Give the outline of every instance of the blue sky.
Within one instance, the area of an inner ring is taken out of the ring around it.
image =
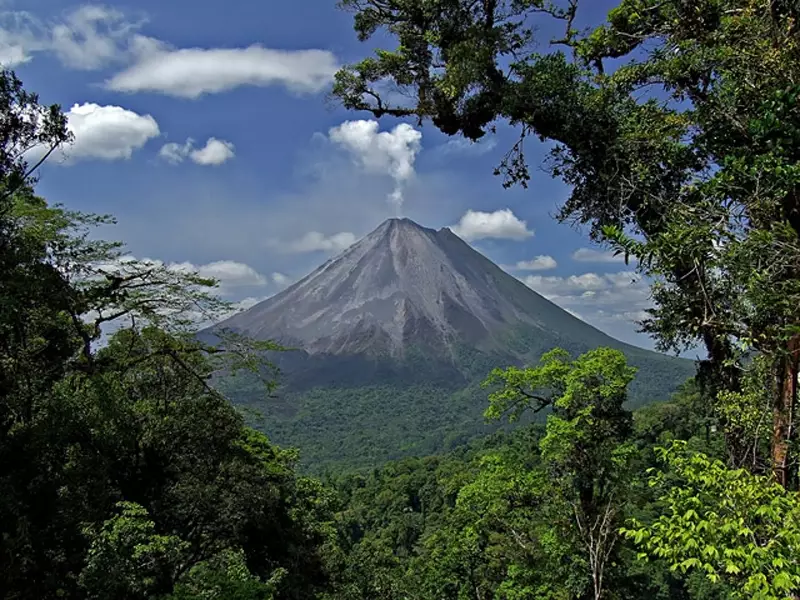
[[[69,5],[62,0],[0,1],[0,62],[14,68],[28,89],[38,92],[43,102],[62,104],[75,134],[75,144],[43,166],[38,191],[51,202],[86,211],[115,214],[119,222],[104,236],[125,241],[131,256],[188,264],[220,279],[223,296],[245,306],[277,292],[393,215],[407,216],[428,227],[451,226],[472,245],[538,291],[613,336],[650,348],[653,342],[636,332],[633,320],[649,304],[646,285],[631,282],[630,268],[590,245],[585,235],[551,218],[569,190],[535,167],[529,189],[504,190],[492,171],[516,137],[508,128],[478,146],[447,138],[431,127],[388,120],[372,123],[368,114],[348,113],[325,98],[336,66],[362,58],[371,48],[355,39],[350,15],[337,9],[334,0],[296,0],[290,3],[231,0],[222,3],[206,0]],[[545,156],[546,148],[532,142],[527,153],[534,166]],[[592,2],[587,21],[602,15],[611,2]]]

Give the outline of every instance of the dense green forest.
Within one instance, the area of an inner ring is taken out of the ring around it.
[[[0,592],[10,599],[443,599],[566,600],[747,598],[772,600],[800,598],[797,386],[800,351],[800,9],[794,1],[770,0],[622,0],[605,23],[584,32],[575,28],[575,0],[345,0],[362,40],[383,29],[400,44],[339,72],[334,91],[347,108],[428,119],[445,133],[478,139],[501,119],[519,127],[522,138],[499,171],[511,185],[529,179],[521,141],[530,134],[555,143],[550,169],[573,187],[559,218],[585,224],[594,238],[637,260],[641,272],[652,278],[655,307],[643,326],[666,349],[701,343],[708,353],[696,376],[671,401],[628,411],[628,388],[636,374],[619,351],[600,347],[576,357],[556,348],[527,368],[498,366],[486,377],[485,419],[496,423],[547,413],[546,419],[432,457],[406,459],[359,473],[333,472],[317,480],[296,473],[297,451],[279,448],[253,429],[210,381],[218,370],[263,373],[266,403],[277,383],[262,356],[274,346],[229,335],[213,346],[197,341],[195,328],[225,312],[209,280],[151,263],[123,260],[122,245],[98,240],[93,228],[112,219],[73,212],[36,196],[36,164],[24,160],[29,148],[70,143],[65,117],[58,106],[45,106],[9,71],[0,72]],[[558,19],[564,23],[564,38],[532,45],[537,19]],[[389,84],[404,89],[408,104],[394,105],[380,95]],[[118,329],[101,345],[105,325],[114,322]]]
[[[562,457],[550,444],[558,439],[556,420],[546,426],[534,425],[495,435],[446,455],[398,461],[367,474],[344,475],[331,479],[339,494],[340,511],[337,516],[340,544],[347,556],[334,598],[590,598],[592,566],[572,513],[576,482],[564,477]],[[611,500],[616,520],[653,518],[659,511],[659,490],[650,489],[640,474],[659,463],[654,447],[679,437],[688,441],[688,449],[719,454],[722,450],[721,434],[711,434],[702,415],[701,396],[691,382],[672,401],[637,410],[631,426],[625,410],[616,415],[628,426],[627,447],[618,446],[608,455],[594,458],[568,477],[593,478],[593,471],[601,466],[616,469],[617,481],[581,517],[586,517]],[[724,585],[712,585],[703,575],[674,573],[663,560],[648,562],[637,559],[635,545],[618,538],[606,567],[607,590],[602,598],[730,598],[731,589]],[[624,463],[611,467],[614,450]]]
[[[316,372],[313,360],[282,366],[278,389],[270,403],[263,403],[263,383],[250,372],[241,372],[233,377],[220,377],[214,384],[239,407],[245,408],[249,423],[280,444],[302,449],[299,466],[307,472],[319,473],[323,469],[360,469],[407,456],[418,456],[443,452],[508,426],[500,422],[486,422],[483,417],[487,393],[480,383],[494,366],[524,364],[517,358],[462,349],[462,359],[455,364],[446,362],[440,357],[392,357],[381,363],[361,357],[322,358],[319,362],[325,367]],[[679,385],[694,374],[695,366],[691,361],[651,352],[615,342],[638,371],[628,390],[628,407],[633,408],[669,398]],[[512,332],[516,337],[507,344],[526,349],[530,360],[535,361],[555,344],[545,347],[536,330],[521,328]],[[567,319],[559,346],[575,355],[592,346],[580,335],[568,330],[572,323]],[[545,413],[524,415],[525,421],[544,420]],[[292,353],[277,353],[280,359]]]

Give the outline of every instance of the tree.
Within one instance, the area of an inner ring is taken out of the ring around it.
[[[58,147],[71,141],[73,137],[67,126],[67,120],[58,105],[43,106],[39,102],[38,96],[24,89],[23,85],[13,72],[3,68],[0,72],[0,113],[3,117],[0,127],[0,179],[4,183],[0,196],[0,207],[4,206],[10,197],[23,187],[29,184],[36,170]],[[31,151],[35,151],[39,156],[31,166],[27,160]],[[0,209],[0,216],[4,213]]]
[[[631,477],[630,464],[635,448],[630,442],[632,431],[631,413],[623,408],[627,387],[636,371],[628,366],[621,352],[606,348],[599,348],[582,355],[573,361],[564,350],[556,349],[544,355],[537,367],[521,369],[513,367],[492,372],[484,385],[500,384],[500,388],[490,394],[490,405],[486,412],[487,418],[496,419],[507,413],[515,420],[526,410],[553,410],[547,420],[546,433],[540,444],[541,452],[550,494],[569,508],[570,519],[583,548],[590,579],[589,591],[580,596],[599,600],[607,595],[609,573],[618,549],[618,524],[625,505],[625,497]],[[561,533],[563,538],[569,538],[568,530]]]
[[[797,460],[790,454],[796,433],[798,354],[800,225],[797,183],[800,148],[798,96],[798,4],[758,0],[623,0],[608,15],[608,21],[583,32],[578,30],[578,0],[437,0],[421,3],[408,0],[342,0],[341,5],[355,12],[355,31],[363,41],[382,28],[398,40],[398,46],[340,70],[333,91],[346,107],[382,116],[429,118],[442,132],[479,140],[501,119],[519,127],[520,139],[497,170],[507,185],[529,181],[523,150],[528,135],[555,142],[549,168],[573,188],[558,217],[563,221],[588,224],[592,238],[638,260],[641,271],[652,277],[655,306],[642,329],[658,337],[662,349],[677,349],[697,343],[705,345],[708,359],[700,364],[700,380],[711,400],[721,393],[740,393],[746,355],[755,350],[770,360],[772,431],[770,450],[772,471],[783,486],[796,486]],[[536,32],[545,19],[562,23],[564,32],[541,52],[534,51]],[[749,448],[726,426],[731,464],[740,463]],[[397,88],[409,103],[395,105],[380,92]]]
[[[81,586],[87,590],[89,598],[152,598],[153,591],[173,580],[188,549],[188,545],[177,537],[157,534],[155,525],[144,508],[137,504],[122,502],[117,505],[121,512],[105,522],[98,532],[87,531],[93,538],[87,557],[87,563],[80,576]]]
[[[241,417],[227,399],[208,388],[206,378],[213,369],[200,353],[179,353],[177,362],[161,349],[174,338],[153,327],[140,332],[126,328],[115,334],[95,357],[102,370],[76,372],[59,381],[47,395],[35,402],[33,423],[19,427],[2,441],[17,450],[14,462],[4,467],[2,588],[32,598],[60,592],[63,597],[84,597],[75,583],[93,543],[98,553],[95,568],[85,581],[102,598],[109,592],[104,586],[125,584],[132,594],[168,593],[199,565],[213,563],[225,552],[242,553],[254,579],[266,584],[281,566],[286,572],[279,585],[272,584],[276,598],[303,597],[326,584],[327,570],[324,548],[332,534],[324,523],[331,519],[324,491],[294,476],[296,453],[275,448],[264,436],[245,428]],[[174,554],[141,555],[144,542],[108,546],[127,530],[136,534],[140,522],[153,532],[155,548],[161,548],[160,540],[175,537],[182,551],[173,564]],[[133,502],[149,514],[144,522],[129,511],[114,519],[116,501]],[[130,575],[109,580],[110,561]],[[107,534],[84,533],[85,524],[97,527],[107,522]]]
[[[125,276],[112,275],[108,268],[119,259],[120,245],[91,239],[88,228],[106,220],[49,206],[24,186],[5,201],[3,250],[0,254],[0,306],[0,483],[4,492],[0,498],[3,573],[9,590],[20,584],[37,594],[30,581],[46,586],[69,586],[66,571],[73,571],[85,546],[76,528],[81,514],[68,502],[85,503],[89,513],[99,517],[119,490],[108,480],[97,490],[97,476],[109,469],[108,461],[122,449],[117,442],[103,436],[115,428],[106,420],[120,406],[95,393],[100,381],[119,381],[120,370],[147,366],[141,353],[133,360],[134,344],[115,354],[109,349],[98,355],[94,346],[102,334],[101,325],[124,315],[143,325],[154,322],[172,329],[175,334],[150,335],[151,344],[143,346],[155,355],[161,354],[179,370],[204,350],[199,344],[177,333],[188,307],[213,310],[220,304],[204,288],[205,281],[192,274],[173,272],[164,267],[127,263]]]
[[[800,499],[797,492],[790,492],[773,482],[742,469],[730,470],[720,461],[711,459],[703,453],[687,451],[685,442],[677,441],[660,451],[663,469],[654,470],[651,485],[660,490],[660,499],[667,511],[648,525],[634,520],[623,532],[644,549],[643,558],[649,554],[669,561],[673,569],[685,572],[697,569],[713,582],[725,581],[731,585],[735,597],[762,600],[790,600],[800,595],[800,565],[795,557],[800,543]]]
[[[337,524],[341,553],[333,587],[322,597],[353,600],[386,598],[460,600],[573,600],[594,595],[587,546],[576,524],[574,489],[564,485],[569,481],[543,459],[542,442],[548,434],[546,423],[538,421],[463,446],[445,455],[403,459],[366,472],[344,474],[332,481],[339,493]],[[660,466],[654,447],[679,437],[688,439],[687,449],[720,457],[720,435],[708,431],[700,395],[694,384],[689,384],[671,400],[634,411],[634,430],[629,441],[637,450],[630,463],[618,471],[618,497],[625,499],[615,504],[617,525],[634,518],[646,526],[667,513],[661,496],[668,488],[648,485],[642,474],[650,466]],[[604,575],[607,600],[641,599],[664,600],[723,600],[735,592],[722,580],[713,584],[702,570],[669,570],[673,563],[657,556],[647,562],[638,558],[636,541],[616,534],[613,562]],[[673,473],[667,481],[683,485]],[[530,400],[516,396],[526,406]],[[534,400],[526,410],[537,407]]]
[[[425,598],[466,598],[477,600],[481,598],[549,599],[554,600],[584,597],[587,587],[591,588],[588,561],[580,539],[574,535],[575,515],[569,503],[564,501],[560,486],[554,485],[547,470],[540,464],[531,468],[505,449],[491,453],[479,460],[480,471],[474,480],[460,489],[455,508],[446,524],[424,540],[424,552],[414,566],[424,583]]]

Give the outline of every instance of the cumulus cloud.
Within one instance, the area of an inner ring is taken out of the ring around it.
[[[13,68],[30,61],[34,53],[43,49],[47,46],[46,35],[40,22],[30,13],[23,11],[0,11],[0,65],[6,68]]]
[[[229,302],[241,297],[243,291],[250,291],[266,286],[269,280],[247,264],[230,260],[224,260],[201,264],[189,262],[165,262],[158,259],[138,258],[129,254],[104,263],[94,265],[97,273],[115,274],[123,276],[142,272],[142,268],[171,272],[178,276],[192,274],[217,281],[217,287],[210,293]],[[206,327],[235,313],[242,309],[241,305],[252,301],[251,306],[267,296],[258,298],[254,297],[234,302],[228,311],[221,307],[211,307],[193,302],[185,303],[162,314],[172,313],[190,321],[197,328]],[[107,336],[124,324],[118,319],[105,324],[103,333]]]
[[[175,142],[170,142],[163,145],[159,151],[158,156],[162,159],[172,164],[178,164],[184,161],[191,152],[193,148],[193,141],[190,137],[184,144],[179,144]]]
[[[158,269],[165,268],[174,272],[187,274],[194,273],[204,278],[217,280],[219,292],[224,295],[234,293],[237,289],[261,287],[269,285],[269,279],[247,264],[231,260],[222,260],[201,264],[190,262],[165,262],[159,259],[141,258],[129,255],[121,257],[110,263],[97,266],[101,271],[109,273],[126,273],[129,265],[134,262],[144,266],[150,266]]]
[[[228,314],[222,316],[225,318],[248,309],[270,298],[277,292],[258,296],[249,296],[233,303],[232,310]],[[275,272],[271,274],[270,278],[275,286],[281,289],[286,287],[293,282],[291,278],[279,272]]]
[[[244,85],[259,86],[282,85],[297,93],[316,93],[328,85],[339,66],[334,55],[329,51],[314,49],[289,51],[269,49],[256,44],[245,48],[192,48],[176,49],[163,46],[154,46],[130,66],[112,77],[105,83],[109,89],[122,92],[154,92],[177,97],[194,98],[207,94],[225,92]]]
[[[277,286],[282,287],[286,287],[292,283],[292,279],[288,276],[279,272],[274,272],[271,276],[272,280]]]
[[[198,149],[194,149],[194,141],[190,138],[183,144],[178,144],[173,142],[165,144],[159,151],[159,157],[173,164],[177,164],[182,162],[187,158],[200,165],[220,165],[235,157],[234,145],[230,142],[210,137],[202,148]]]
[[[389,175],[394,180],[395,186],[389,197],[390,203],[400,212],[404,201],[403,194],[405,185],[415,174],[414,165],[416,158],[422,147],[421,143],[422,133],[406,123],[399,124],[390,131],[379,132],[379,123],[374,120],[357,120],[345,122],[329,130],[329,140],[346,149],[360,166],[369,172]]]
[[[489,238],[517,240],[523,240],[533,236],[534,232],[528,229],[526,221],[518,219],[510,208],[496,210],[492,213],[469,210],[462,216],[458,224],[450,228],[454,233],[466,241],[472,241]]]
[[[196,264],[188,262],[176,263],[169,263],[168,267],[175,270],[190,273],[196,273],[202,277],[214,279],[218,281],[221,289],[228,291],[232,288],[251,287],[258,287],[267,285],[268,279],[250,266],[240,262],[228,260],[222,260],[204,264]]]
[[[260,296],[256,297],[247,297],[235,303],[234,304],[230,313],[224,316],[226,318],[235,314],[241,312],[250,308],[269,298],[271,296]]]
[[[202,165],[219,165],[229,160],[235,156],[233,143],[211,137],[207,140],[206,144],[203,148],[193,151],[190,156],[195,163]]]
[[[260,86],[281,85],[299,93],[316,93],[330,83],[339,65],[334,55],[326,50],[312,49],[287,51],[254,45],[242,48],[174,48],[166,42],[138,33],[147,19],[133,19],[121,11],[103,5],[85,4],[58,17],[43,19],[24,11],[0,11],[0,63],[8,67],[28,62],[36,52],[46,52],[54,56],[66,67],[83,70],[94,70],[116,64],[124,67],[105,83],[110,90],[125,92],[154,92],[178,97],[195,98],[205,94],[222,92],[244,85]]]
[[[4,68],[14,68],[29,61],[30,57],[24,46],[0,43],[0,65]]]
[[[102,273],[125,275],[140,272],[138,267],[135,272],[130,265],[135,262],[139,267],[169,270],[177,274],[196,274],[203,278],[216,279],[217,287],[210,293],[227,303],[228,307],[215,307],[210,312],[192,304],[184,306],[180,313],[181,318],[189,320],[195,328],[203,328],[223,320],[255,305],[274,295],[275,289],[270,293],[259,294],[262,288],[268,287],[279,288],[275,273],[268,277],[260,273],[254,268],[244,263],[231,260],[223,260],[206,263],[180,262],[165,262],[158,259],[138,258],[127,254],[107,263],[95,265],[98,271]],[[121,319],[104,324],[104,333],[106,337],[125,324]]]
[[[616,255],[610,251],[604,251],[588,248],[579,248],[572,253],[572,259],[578,262],[597,263],[624,263],[624,255]]]
[[[50,31],[49,47],[63,64],[71,68],[83,70],[94,70],[122,60],[140,46],[142,36],[135,33],[144,21],[132,22],[127,19],[124,13],[106,6],[92,5],[83,5],[67,14],[62,22],[53,24]]]
[[[577,316],[597,326],[605,326],[615,323],[631,323],[646,318],[645,310],[652,306],[649,283],[632,270],[600,275],[592,272],[564,277],[533,275],[524,276],[519,279],[532,289]]]
[[[311,231],[295,241],[288,243],[285,247],[286,250],[293,253],[303,253],[319,251],[324,251],[337,253],[342,251],[354,244],[356,242],[356,238],[354,234],[350,232],[341,232],[330,236],[326,236],[318,231]]]
[[[134,59],[144,49],[156,45],[157,41],[138,34],[137,30],[145,23],[143,19],[132,21],[122,12],[105,6],[85,4],[64,13],[60,16],[46,20],[25,11],[0,11],[0,62],[8,68],[30,61],[35,53],[46,52],[54,55],[63,65],[73,69],[92,70]]]
[[[73,142],[58,149],[49,160],[62,165],[70,165],[83,160],[95,159],[108,161],[130,159],[134,151],[141,148],[151,139],[160,135],[159,125],[151,115],[144,115],[113,105],[102,106],[94,103],[74,104],[67,113],[67,127],[74,137]],[[44,155],[45,148],[37,147],[30,151],[26,157],[30,161],[36,161]]]
[[[604,276],[593,273],[587,273],[579,275],[573,275],[565,277],[533,275],[521,278],[524,283],[536,291],[549,298],[559,298],[577,295],[583,297],[586,292],[591,293],[600,290],[610,289],[614,282]]]
[[[526,261],[519,261],[513,265],[505,265],[504,269],[508,270],[525,271],[541,271],[553,269],[557,267],[557,261],[552,257],[548,255],[538,255],[534,259]]]

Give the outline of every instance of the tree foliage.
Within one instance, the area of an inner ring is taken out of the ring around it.
[[[403,459],[364,475],[343,474],[333,480],[341,498],[337,521],[345,565],[335,578],[332,598],[542,599],[565,600],[595,598],[587,537],[577,528],[575,506],[579,496],[560,457],[544,452],[546,437],[561,434],[540,422],[503,433],[442,456]],[[630,517],[650,522],[660,511],[659,491],[634,475],[656,465],[655,446],[678,435],[688,438],[692,447],[711,452],[705,439],[704,422],[694,412],[700,395],[690,385],[670,402],[636,410],[627,442],[615,446],[634,454],[616,468],[613,488],[620,496],[612,504],[617,527]],[[731,596],[725,583],[710,583],[703,573],[672,571],[665,559],[639,560],[636,543],[613,530],[613,560],[606,565],[603,598],[630,598],[720,600]],[[588,467],[574,475],[591,476]],[[602,499],[595,502],[602,516]],[[566,435],[567,448],[575,436]],[[597,474],[594,481],[609,481]]]
[[[633,521],[625,533],[651,555],[669,560],[673,568],[686,572],[693,569],[704,573],[711,582],[728,581],[735,597],[765,600],[781,600],[793,598],[800,588],[800,567],[796,558],[796,550],[800,541],[800,497],[763,476],[755,476],[744,469],[730,470],[720,461],[711,459],[703,453],[686,451],[686,443],[677,441],[658,451],[665,470],[657,470],[649,483],[660,490],[660,501],[665,507],[664,513],[647,526]]]
[[[498,418],[509,410],[513,419],[533,403],[534,409],[553,408],[546,422],[546,432],[540,443],[541,457],[546,475],[537,486],[565,505],[570,524],[560,537],[569,540],[571,530],[583,547],[593,599],[605,596],[609,570],[616,557],[618,521],[631,474],[629,464],[635,449],[629,442],[632,431],[631,413],[622,407],[627,398],[627,388],[636,370],[628,367],[623,353],[607,348],[600,348],[582,355],[573,361],[565,351],[557,349],[545,354],[536,368],[495,370],[487,380],[487,386],[500,381],[501,388],[489,395],[488,418]]]

